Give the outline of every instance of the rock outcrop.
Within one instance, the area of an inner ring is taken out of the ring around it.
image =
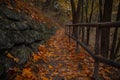
[[[47,28],[46,24],[40,23],[39,24],[34,21],[31,17],[21,12],[19,12],[19,13],[13,10],[9,9],[4,5],[1,5],[0,8],[0,76],[3,76],[5,72],[6,73],[9,68],[17,66],[23,67],[26,62],[28,61],[31,56],[32,52],[37,52],[37,47],[48,39],[49,39],[50,36],[54,34],[56,29],[55,27],[49,28]],[[7,56],[8,52],[9,53],[15,57],[19,59],[19,61],[17,63],[13,60],[8,57]]]

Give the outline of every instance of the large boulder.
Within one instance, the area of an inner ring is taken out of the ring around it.
[[[30,57],[32,52],[30,48],[24,45],[20,46],[18,46],[12,49],[10,52],[14,57],[18,58],[18,64],[21,65],[25,64],[28,60]]]
[[[11,20],[18,21],[25,19],[25,14],[24,16],[21,12],[21,14],[17,12],[10,9],[6,8],[6,6],[2,6],[0,7],[0,11],[3,15],[4,14],[5,17]]]
[[[13,30],[17,28],[15,26],[14,23],[11,23],[13,22],[9,20],[5,18],[6,19],[2,18],[0,20],[0,29],[5,30]]]
[[[0,50],[3,49],[8,49],[12,47],[13,45],[10,41],[10,37],[9,39],[6,35],[6,32],[1,30],[0,31]]]
[[[25,22],[15,22],[16,27],[20,30],[22,31],[25,30],[29,29],[29,24],[28,26],[27,21],[23,21]]]
[[[31,50],[35,52],[36,54],[38,51],[38,47],[45,42],[43,41],[40,42],[39,40],[38,42],[32,43],[30,46]]]
[[[11,43],[15,45],[17,44],[21,44],[24,43],[24,37],[19,30],[17,31],[13,31],[7,30],[6,33],[6,37],[9,38]]]
[[[29,44],[34,42],[37,41],[41,41],[42,39],[42,34],[41,36],[42,33],[37,32],[39,31],[31,30],[25,30],[27,31],[23,31],[22,33],[24,37],[23,39],[25,40],[25,44]]]

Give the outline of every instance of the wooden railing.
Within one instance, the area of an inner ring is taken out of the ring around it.
[[[66,26],[73,27],[71,26],[82,27],[86,27],[84,26],[89,27],[102,27],[100,28],[105,27],[120,27],[120,21],[116,22],[108,22],[96,23],[83,23],[71,24],[66,24]]]
[[[91,56],[95,61],[94,66],[94,78],[97,78],[98,76],[99,67],[98,69],[99,65],[99,62],[112,66],[116,68],[120,69],[120,63],[114,61],[103,57],[101,56],[100,55],[98,48],[98,46],[101,44],[98,42],[96,42],[94,46],[94,50],[91,50],[87,44],[86,46],[86,43],[82,41],[83,35],[81,32],[83,32],[79,29],[84,28],[89,28],[87,27],[92,28],[96,28],[94,29],[98,30],[98,32],[95,31],[96,34],[94,38],[95,42],[97,40],[99,41],[100,40],[99,35],[100,37],[100,33],[99,30],[97,29],[104,28],[108,28],[106,27],[111,28],[120,28],[120,22],[105,22],[101,23],[85,23],[71,24],[66,24],[65,27],[65,31],[66,35],[68,35],[71,40],[71,38],[76,41],[76,45],[79,45],[85,49]],[[77,39],[75,36],[74,38],[73,32],[73,27],[78,27],[79,30],[76,32],[78,32],[77,37],[78,35]],[[119,45],[120,39],[120,35],[118,35],[119,37],[118,41],[118,45]],[[75,48],[79,48],[78,46]],[[119,48],[120,50],[120,45]],[[84,36],[86,36],[85,34]],[[92,46],[91,44],[90,46]]]

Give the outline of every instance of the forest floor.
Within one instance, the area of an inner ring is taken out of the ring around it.
[[[15,80],[49,80],[93,80],[92,78],[94,66],[93,67],[94,60],[89,56],[85,50],[81,48],[81,49],[80,53],[76,53],[75,50],[75,43],[72,39],[70,43],[69,44],[69,40],[68,36],[65,35],[64,30],[65,29],[62,28],[58,29],[55,35],[51,37],[49,41],[44,45],[40,45],[39,49],[38,47],[39,52],[36,54],[35,52],[33,55],[33,59],[29,62],[28,63],[22,71],[22,74],[19,74],[17,75]],[[104,80],[103,77],[106,80],[111,80],[108,76],[107,74],[110,73],[108,74],[112,73],[110,71],[111,68],[110,67],[104,68],[102,64],[101,65],[100,70],[99,75],[100,73],[101,79],[99,80]]]

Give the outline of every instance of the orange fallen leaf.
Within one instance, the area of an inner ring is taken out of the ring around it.
[[[48,69],[53,69],[53,66],[51,65],[47,66],[50,68]]]
[[[16,62],[20,62],[18,61],[20,60],[12,55],[10,54],[12,53],[8,53],[7,56],[8,57],[12,59]]]
[[[42,76],[41,79],[44,80],[50,80],[46,77]]]
[[[112,73],[109,69],[105,69],[104,71],[111,74]]]

